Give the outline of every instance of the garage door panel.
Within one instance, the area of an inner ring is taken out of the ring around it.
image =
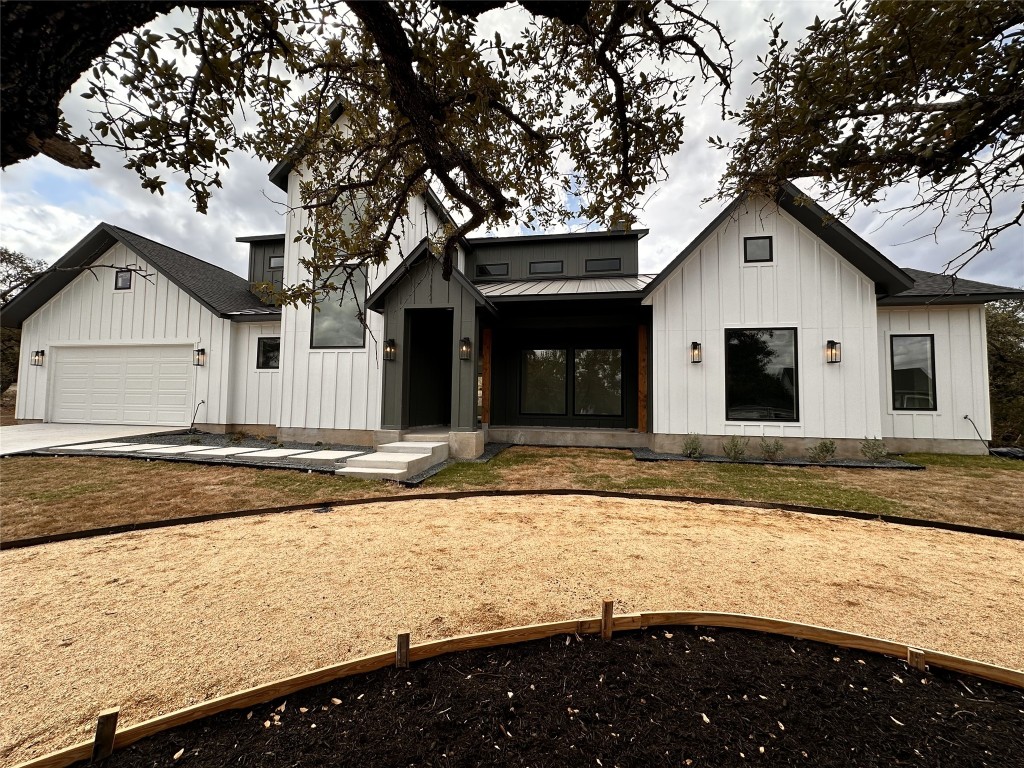
[[[180,346],[111,345],[113,346],[56,349],[52,388],[51,420],[83,423],[113,423],[187,426],[191,419],[193,376],[190,347]]]

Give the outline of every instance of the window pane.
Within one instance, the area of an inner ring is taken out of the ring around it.
[[[772,262],[772,244],[771,237],[755,237],[744,239],[744,262]]]
[[[269,258],[269,269],[278,269],[283,268],[284,264],[284,255],[274,255]]]
[[[530,274],[555,274],[563,272],[563,261],[544,261],[530,262],[529,269]]]
[[[478,277],[504,276],[508,276],[509,267],[507,263],[500,263],[496,264],[477,264],[476,271]]]
[[[327,299],[317,299],[312,316],[312,347],[359,347],[364,345],[364,328],[359,316],[365,302],[366,292],[366,274],[360,270],[352,274],[349,283],[345,286],[343,296],[341,290],[334,291]],[[344,272],[338,272],[333,280],[340,285],[345,279]]]
[[[929,335],[903,336],[893,335],[891,339],[892,353],[892,370],[893,406],[895,410],[936,410],[936,396],[933,365],[933,337]]]
[[[264,337],[258,339],[257,357],[256,366],[259,369],[279,369],[280,345],[280,337]]]
[[[622,414],[622,349],[576,349],[575,354],[575,390],[574,409],[576,415],[603,415],[618,416]]]
[[[791,329],[773,329],[739,330],[726,330],[726,399],[727,419],[758,421],[798,421],[796,330]]]
[[[115,273],[115,290],[126,290],[131,288],[132,274],[131,270],[117,270]]]
[[[585,264],[586,272],[600,272],[621,271],[621,259],[617,258],[607,258],[605,259],[586,259]]]
[[[521,409],[523,413],[536,414],[566,414],[566,362],[567,358],[565,350],[524,350],[522,362],[522,394]]]

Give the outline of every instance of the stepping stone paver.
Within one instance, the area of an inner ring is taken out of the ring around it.
[[[50,450],[80,450],[78,451],[90,450],[109,449],[122,446],[131,445],[130,443],[116,442],[100,442],[88,444],[90,443],[67,445],[49,449]]]
[[[112,447],[97,449],[101,451],[122,452],[131,452],[171,447],[169,444],[153,444],[143,443],[141,444],[128,444],[118,447]]]
[[[198,445],[179,445],[175,446],[172,446],[147,450],[142,452],[149,454],[169,454],[192,453],[203,450],[203,447]]]
[[[204,456],[230,456],[258,451],[260,449],[253,447],[243,447],[237,446],[218,448],[208,447],[202,448],[197,448],[196,452]]]
[[[248,453],[243,458],[281,458],[289,456],[295,456],[310,453],[310,451],[303,449],[270,449],[268,450],[261,450],[254,453]]]
[[[361,455],[362,451],[346,451],[324,450],[320,450],[305,454],[301,457],[303,461],[309,460],[318,461],[336,461],[358,455]]]

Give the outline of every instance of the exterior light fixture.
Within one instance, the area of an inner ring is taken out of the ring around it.
[[[702,363],[702,346],[700,342],[692,342],[690,346],[690,353],[691,363]]]
[[[460,360],[471,360],[472,350],[472,345],[469,337],[464,337],[460,340],[459,349],[459,356]]]
[[[193,366],[200,367],[205,366],[206,360],[206,350],[203,348],[198,348],[193,350]]]
[[[827,340],[825,353],[826,357],[826,362],[830,364],[841,362],[841,343],[834,340]]]
[[[386,361],[395,361],[397,357],[397,347],[395,339],[390,338],[385,341],[383,348],[383,359]]]
[[[32,352],[31,359],[31,366],[41,366],[44,364],[45,354],[45,350],[37,350]]]

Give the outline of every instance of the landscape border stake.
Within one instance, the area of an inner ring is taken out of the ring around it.
[[[110,756],[113,750],[115,733],[119,716],[119,707],[101,711],[98,717],[90,765],[96,763]]]
[[[612,631],[614,604],[614,600],[604,599],[602,605],[601,630],[602,640],[609,640],[612,636]]]
[[[397,635],[396,652],[395,663],[396,667],[401,669],[409,667],[410,632],[402,632]]]
[[[922,672],[927,672],[927,666],[924,653],[922,650],[909,646],[907,647],[907,664],[911,667]]]

